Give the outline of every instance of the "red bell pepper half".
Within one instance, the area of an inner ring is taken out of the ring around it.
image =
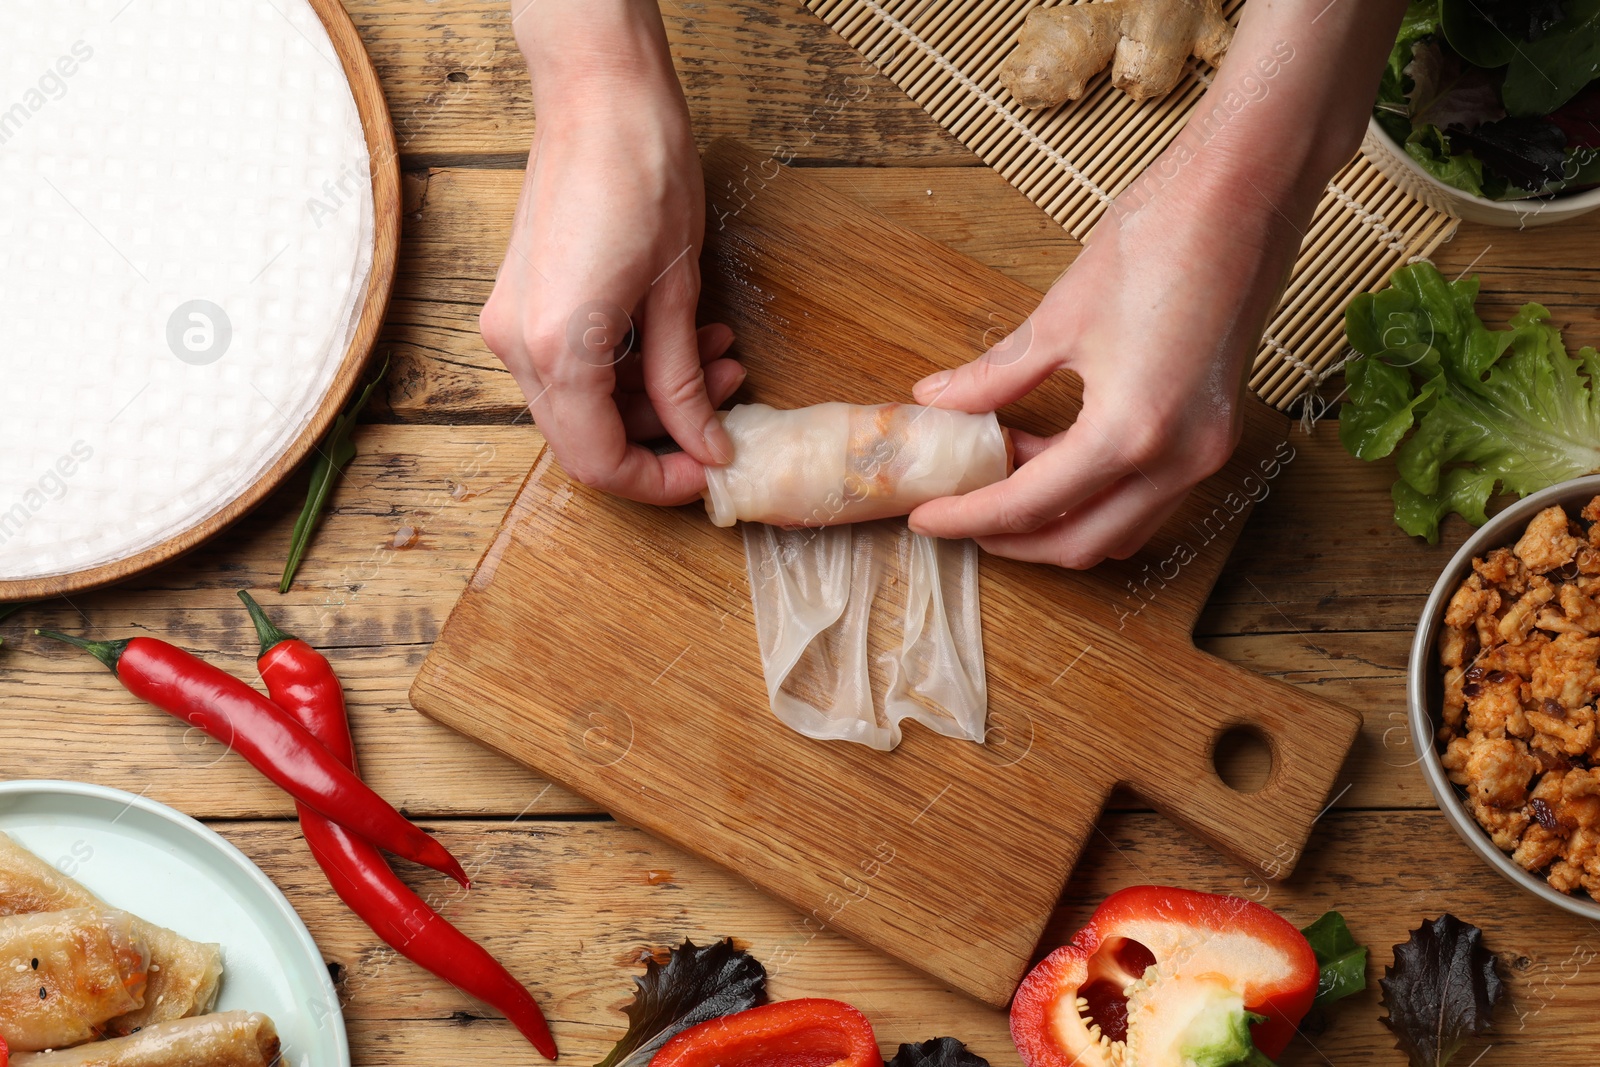
[[[702,1023],[683,1031],[667,1042],[651,1061],[650,1067],[884,1067],[870,1022],[857,1009],[839,1000],[804,998],[768,1004]]]
[[[1136,886],[1108,896],[1072,942],[1049,955],[1023,980],[1010,1009],[1011,1035],[1027,1067],[1180,1067],[1194,1062],[1215,1067],[1267,1064],[1285,1048],[1318,992],[1319,966],[1311,946],[1294,926],[1265,907],[1243,899],[1160,886]]]

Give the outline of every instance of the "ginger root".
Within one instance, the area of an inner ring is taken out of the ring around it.
[[[1233,29],[1220,13],[1221,0],[1108,0],[1035,9],[1026,17],[1016,48],[999,69],[1001,81],[1025,108],[1049,107],[1084,96],[1088,81],[1114,59],[1112,83],[1137,101],[1166,95],[1177,85],[1190,54],[1216,65],[1232,40]]]

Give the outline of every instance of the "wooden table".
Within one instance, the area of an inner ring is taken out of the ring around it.
[[[402,145],[406,207],[401,273],[381,348],[393,358],[386,403],[375,404],[352,465],[292,593],[271,595],[305,486],[303,474],[209,548],[122,587],[34,608],[0,626],[0,776],[82,779],[139,792],[207,820],[260,864],[302,912],[339,982],[357,1064],[526,1064],[537,1058],[507,1024],[389,951],[329,893],[298,833],[288,801],[241,762],[125,695],[95,663],[27,635],[38,624],[101,636],[159,633],[251,678],[254,637],[233,590],[252,587],[284,625],[326,650],[346,679],[356,737],[368,780],[462,856],[478,881],[469,897],[432,872],[407,869],[416,887],[538,990],[569,1063],[593,1063],[622,1032],[621,1006],[646,952],[683,939],[734,936],[769,965],[774,996],[840,996],[865,1010],[885,1046],[952,1033],[998,1065],[1016,1063],[1004,1017],[827,931],[816,931],[739,880],[613,821],[584,801],[428,722],[408,707],[406,688],[542,441],[524,414],[518,389],[478,338],[477,317],[502,253],[533,123],[527,84],[503,0],[345,0],[381,73]],[[1467,527],[1452,519],[1438,547],[1408,540],[1390,520],[1391,469],[1346,457],[1330,419],[1292,438],[1297,455],[1252,519],[1201,623],[1202,644],[1219,655],[1345,701],[1367,715],[1363,738],[1297,872],[1286,884],[1266,886],[1126,798],[1107,814],[1045,940],[1059,944],[1109,890],[1138,881],[1168,882],[1253,897],[1301,924],[1334,907],[1374,950],[1373,982],[1409,929],[1447,909],[1484,928],[1513,990],[1482,1064],[1588,1063],[1599,1057],[1600,928],[1518,894],[1474,858],[1436,811],[1406,741],[1402,678],[1411,629],[1426,591]],[[1073,260],[1076,244],[885,80],[836,116],[815,110],[824,93],[864,74],[858,55],[793,0],[708,4],[663,0],[674,49],[699,134],[795,145],[815,176],[870,207],[1041,288]],[[1542,299],[1577,343],[1600,343],[1600,275],[1589,262],[1600,222],[1522,233],[1465,226],[1437,258],[1447,276],[1476,264],[1491,324],[1523,300]],[[1338,1008],[1332,1027],[1292,1047],[1283,1064],[1404,1062],[1381,1025],[1376,988]]]

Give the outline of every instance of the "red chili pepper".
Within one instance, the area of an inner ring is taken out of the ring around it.
[[[503,1013],[544,1057],[554,1061],[559,1053],[544,1016],[531,994],[491,954],[436,913],[394,873],[377,849],[305,806],[298,805],[302,831],[313,854],[339,898],[385,942],[406,958]],[[358,772],[341,683],[326,658],[309,645],[277,629],[246,591],[238,593],[250,612],[262,645],[257,667],[273,701],[313,735],[331,754],[351,770]]]
[[[1108,896],[1072,942],[1049,955],[1022,981],[1011,1007],[1011,1034],[1026,1067],[1166,1067],[1194,1061],[1265,1065],[1285,1048],[1315,997],[1320,974],[1315,955],[1302,933],[1272,911],[1244,899],[1160,886],[1136,886]]]
[[[807,998],[772,1003],[698,1024],[671,1038],[652,1059],[649,1067],[882,1067],[883,1062],[870,1021],[855,1008],[838,1000]]]
[[[102,661],[131,693],[199,729],[235,751],[292,797],[378,846],[453,877],[463,885],[470,885],[464,870],[444,846],[411,823],[338,760],[304,728],[245,682],[166,642],[144,637],[108,642],[92,642],[46,630],[36,630],[38,634],[85,649]]]
[[[6,1042],[3,1037],[0,1037],[0,1067],[8,1067],[9,1061],[9,1050]]]

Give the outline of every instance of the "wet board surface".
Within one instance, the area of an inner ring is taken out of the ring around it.
[[[1228,466],[1200,487],[1137,557],[1079,573],[985,557],[981,586],[991,731],[984,746],[938,736],[912,723],[894,753],[799,737],[768,710],[739,532],[712,526],[700,505],[664,510],[615,499],[570,481],[547,449],[539,458],[410,690],[417,709],[597,801],[620,818],[721,864],[803,911],[810,927],[837,929],[995,1006],[1010,999],[1073,867],[1115,847],[1093,829],[1110,790],[1125,784],[1183,827],[1261,876],[1278,879],[1292,870],[1361,724],[1357,712],[1197,651],[1190,637],[1195,620],[1248,514],[1292,455],[1283,416],[1252,400],[1241,446]],[[1038,292],[872,213],[751,149],[723,140],[706,151],[708,218],[702,318],[732,324],[749,377],[737,399],[790,407],[831,400],[868,404],[903,398],[926,373],[970,361],[1028,316]],[[1248,795],[1228,788],[1212,763],[1217,739],[1235,728],[1258,733],[1273,754],[1267,784]],[[1001,416],[1005,423],[1040,434],[1063,429],[1078,408],[1078,381],[1060,374]]]

